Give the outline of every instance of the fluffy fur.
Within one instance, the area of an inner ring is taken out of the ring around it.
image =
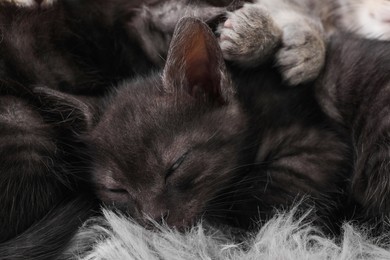
[[[241,241],[232,240],[231,232],[235,231],[213,227],[204,223],[199,224],[184,234],[163,226],[158,226],[159,232],[153,232],[145,229],[132,220],[104,209],[104,217],[91,220],[85,224],[74,239],[67,252],[63,255],[63,259],[93,260],[104,259],[137,259],[142,260],[167,259],[171,260],[194,259],[230,259],[234,260],[245,259],[317,259],[337,260],[358,259],[390,259],[390,244],[386,243],[388,236],[377,238],[368,238],[367,230],[355,228],[351,223],[343,223],[342,234],[339,240],[328,238],[309,223],[305,214],[298,218],[295,210],[288,213],[280,213],[264,225],[258,233],[253,233]]]

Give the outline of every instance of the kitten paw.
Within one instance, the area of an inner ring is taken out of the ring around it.
[[[282,31],[274,22],[266,10],[259,6],[254,4],[245,4],[242,8],[228,14],[228,18],[224,24],[220,26],[219,30],[220,36],[220,45],[225,59],[236,62],[241,65],[246,66],[251,66],[258,65],[270,57],[274,54],[281,41]]]
[[[310,30],[302,29],[298,24],[291,24],[293,25],[288,25],[283,28],[282,48],[277,52],[276,57],[277,63],[284,79],[289,85],[293,86],[314,80],[319,74],[325,62],[325,44],[321,36]]]

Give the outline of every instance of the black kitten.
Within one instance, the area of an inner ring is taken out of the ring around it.
[[[228,73],[216,39],[208,27],[200,21],[189,18],[181,21],[174,34],[164,72],[122,84],[106,103],[103,114],[85,139],[92,154],[92,181],[101,202],[127,212],[142,223],[148,225],[150,218],[156,221],[163,221],[178,228],[186,227],[202,215],[227,218],[238,222],[240,226],[248,227],[261,213],[270,214],[274,207],[290,206],[298,196],[308,196],[307,204],[316,204],[323,215],[333,215],[343,197],[343,182],[346,177],[348,145],[342,141],[315,101],[313,90],[310,86],[295,91],[284,87],[279,75],[266,67],[260,67],[254,71],[242,71],[233,68]],[[72,107],[75,115],[85,119],[92,113],[83,103]],[[53,92],[45,96],[63,104],[67,99]],[[93,121],[87,125],[94,125]]]

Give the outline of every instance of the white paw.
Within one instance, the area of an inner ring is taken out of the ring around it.
[[[274,22],[266,10],[258,5],[252,4],[245,4],[242,8],[228,14],[228,18],[224,24],[220,26],[219,30],[220,36],[220,45],[225,59],[239,63],[240,65],[249,66],[254,66],[258,65],[270,57],[275,54],[277,48],[281,41],[282,31]]]
[[[288,84],[292,86],[314,80],[319,74],[325,62],[325,44],[322,38],[314,31],[302,29],[302,26],[292,24],[292,25],[285,27],[283,31],[283,43],[282,47],[278,52],[276,56],[277,63],[284,79]]]

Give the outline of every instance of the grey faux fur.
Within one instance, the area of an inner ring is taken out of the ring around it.
[[[301,260],[308,259],[335,259],[339,260],[348,259],[390,259],[390,244],[386,244],[382,241],[388,241],[385,237],[374,239],[366,238],[364,230],[359,230],[346,222],[343,226],[343,233],[341,237],[341,242],[337,243],[334,239],[328,239],[306,221],[305,216],[294,221],[295,211],[277,215],[271,220],[256,234],[251,235],[242,243],[232,242],[229,238],[228,232],[209,227],[205,224],[200,224],[184,235],[172,230],[160,227],[158,232],[149,231],[136,224],[131,220],[104,209],[104,217],[91,220],[83,227],[75,238],[64,259],[72,259],[95,260],[101,259],[114,260],[130,259],[151,260],[164,259],[168,260],[213,259],[282,259],[297,259]]]

